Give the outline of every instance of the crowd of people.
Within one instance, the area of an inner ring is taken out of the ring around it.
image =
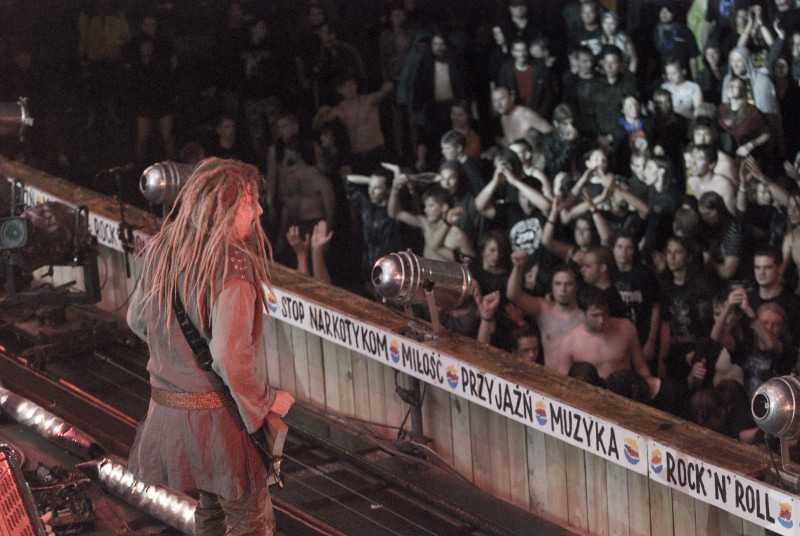
[[[79,15],[80,57],[93,98],[85,122],[116,113],[114,98],[121,86],[132,94],[135,140],[129,157],[142,167],[157,157],[196,163],[208,155],[237,159],[256,165],[265,178],[262,223],[279,262],[371,298],[370,270],[387,253],[410,249],[427,258],[466,264],[476,280],[475,301],[443,315],[445,326],[553,369],[614,390],[745,441],[759,440],[747,401],[765,380],[797,370],[800,309],[800,161],[800,9],[788,0],[709,0],[705,14],[673,0],[485,1],[466,6],[416,0],[359,3],[358,15],[348,1],[320,0],[264,6],[244,1],[227,3],[224,23],[209,36],[210,45],[190,63],[194,77],[178,76],[183,60],[156,16],[147,12],[135,22],[110,1],[99,0]]]

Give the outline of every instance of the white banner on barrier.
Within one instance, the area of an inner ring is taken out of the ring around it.
[[[650,478],[702,501],[717,506],[746,520],[783,535],[800,535],[800,529],[793,519],[793,512],[796,508],[795,498],[762,482],[745,477],[676,451],[650,439],[647,446],[649,457],[648,469]]]
[[[121,252],[125,250],[119,235],[120,223],[90,211],[89,216],[89,230],[92,235],[96,236],[99,244]],[[35,187],[25,185],[23,192],[23,203],[27,206],[32,206],[38,203],[51,202],[58,202],[75,209],[76,205],[56,197]],[[134,229],[133,233],[134,245],[134,253],[139,253],[150,235]]]
[[[269,313],[279,319],[302,328],[433,385],[452,392],[461,397],[641,474],[647,474],[647,464],[641,462],[640,450],[645,446],[641,437],[635,433],[501,378],[485,372],[402,335],[354,320],[312,303],[301,297],[279,289],[273,289],[268,295]]]

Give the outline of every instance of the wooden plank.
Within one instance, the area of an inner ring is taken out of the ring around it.
[[[366,421],[369,421],[371,417],[370,412],[369,378],[367,366],[367,362],[372,360],[357,352],[352,352],[351,355],[352,364],[354,413],[356,418]]]
[[[609,536],[609,509],[607,476],[605,460],[588,452],[584,452],[585,463],[586,493],[588,530],[591,534],[599,536]],[[612,503],[620,500],[619,495],[613,495]],[[627,499],[627,487],[624,495]]]
[[[508,436],[507,427],[508,419],[493,411],[488,411],[488,429],[485,428],[487,435],[479,434],[479,441],[488,444],[490,454],[488,460],[475,459],[473,464],[487,464],[490,468],[492,479],[488,488],[492,494],[507,501],[511,501],[511,481],[510,472],[517,469],[511,466],[509,456]],[[475,430],[481,430],[480,426]]]
[[[548,483],[547,462],[547,456],[545,438],[545,434],[531,427],[526,427],[529,493],[529,498],[530,510],[534,512],[545,512],[547,507],[549,491]]]
[[[487,441],[487,437],[492,437],[489,431],[490,427],[489,418],[490,410],[476,404],[470,404],[469,407],[471,428],[477,432],[472,434],[470,438],[473,462],[473,481],[481,489],[488,490],[493,489],[494,483],[494,476],[490,464],[490,460],[492,453],[490,446],[490,441]]]
[[[733,513],[721,509],[717,507],[712,507],[719,511],[719,532],[720,536],[737,534],[742,534],[743,530],[743,520]]]
[[[630,471],[627,471],[628,493],[629,532],[630,536],[651,536],[650,495],[649,480],[647,476]]]
[[[405,373],[398,373],[390,367],[384,367],[384,372],[386,395],[387,424],[396,427],[401,426],[408,409],[407,405],[403,403],[395,391],[397,385],[407,388],[407,379]],[[406,422],[405,429],[410,430],[410,422]]]
[[[548,479],[547,506],[546,510],[548,514],[567,523],[569,514],[568,503],[567,481],[566,476],[567,472],[565,454],[565,443],[548,435],[545,436],[546,456],[546,464]]]
[[[336,345],[336,350],[338,371],[339,387],[339,411],[347,416],[354,416],[355,412],[354,403],[353,376],[351,350],[343,346]]]
[[[323,355],[322,340],[319,336],[310,332],[306,332],[306,344],[308,368],[309,380],[309,401],[314,405],[321,408],[326,408],[326,392],[325,375]]]
[[[528,480],[526,432],[526,427],[524,424],[508,419],[507,424],[510,477],[510,502],[524,509],[528,509],[530,497]]]
[[[673,520],[672,495],[672,489],[654,480],[649,480],[650,500],[650,506],[651,532],[652,536],[672,536],[675,532]]]
[[[264,341],[267,358],[266,364],[268,381],[271,386],[276,388],[280,386],[280,372],[279,341],[280,333],[278,330],[278,326],[281,322],[274,319],[265,319],[263,333],[262,337]]]
[[[453,440],[453,465],[460,474],[472,482],[473,478],[473,459],[471,443],[470,403],[451,393],[450,395],[452,436]]]
[[[766,532],[766,529],[754,523],[747,521],[743,521],[743,529],[742,534],[745,536],[765,536]]]
[[[294,393],[296,389],[294,360],[292,344],[292,326],[284,322],[280,322],[277,327],[278,335],[278,352],[280,365],[279,376],[281,389],[289,392]]]
[[[340,412],[340,400],[339,391],[340,387],[338,373],[338,360],[337,351],[338,345],[326,339],[322,339],[322,349],[323,365],[325,384],[325,404],[327,409],[336,412]]]
[[[448,464],[454,464],[453,441],[451,418],[450,393],[439,388],[423,383],[422,387],[424,394],[422,409],[423,423],[423,434],[427,437],[431,438],[433,442],[432,447]]]
[[[369,402],[370,420],[373,424],[374,429],[380,433],[385,437],[390,438],[396,437],[396,430],[389,427],[387,412],[387,398],[392,392],[387,392],[385,380],[385,372],[386,366],[375,360],[371,359],[366,359],[369,387]]]
[[[695,508],[695,516],[696,536],[710,536],[719,534],[719,525],[718,510],[714,508],[710,505],[701,501],[696,501]]]
[[[310,401],[310,388],[309,367],[308,352],[306,336],[306,331],[300,328],[292,327],[291,332],[291,341],[292,353],[295,375],[295,389],[293,393],[296,399],[306,402]]]
[[[565,450],[566,472],[569,518],[569,525],[584,531],[588,530],[588,509],[587,504],[585,454],[584,450],[572,445],[566,444],[564,448]]]
[[[627,536],[631,534],[649,534],[649,516],[647,526],[647,532],[642,531],[641,520],[632,520],[629,511],[630,504],[629,491],[629,470],[615,463],[605,463],[606,475],[606,495],[608,507],[608,531],[611,536]],[[646,517],[640,513],[638,517]],[[632,521],[636,521],[635,525]]]
[[[672,489],[673,517],[674,526],[679,527],[680,533],[689,535],[696,534],[696,518],[695,505],[698,501],[686,494]]]

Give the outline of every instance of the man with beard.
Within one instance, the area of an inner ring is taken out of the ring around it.
[[[552,301],[523,292],[523,274],[528,257],[528,253],[523,247],[511,253],[513,267],[508,280],[506,292],[508,298],[527,314],[534,317],[539,327],[544,356],[544,365],[550,369],[557,370],[559,344],[564,336],[583,321],[584,315],[577,303],[577,286],[576,275],[569,266],[564,265],[556,268],[553,274],[551,287]]]

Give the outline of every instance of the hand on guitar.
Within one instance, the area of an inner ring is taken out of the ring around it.
[[[281,391],[277,391],[275,399],[272,405],[269,409],[270,412],[278,414],[281,418],[285,417],[295,400],[289,392]]]

